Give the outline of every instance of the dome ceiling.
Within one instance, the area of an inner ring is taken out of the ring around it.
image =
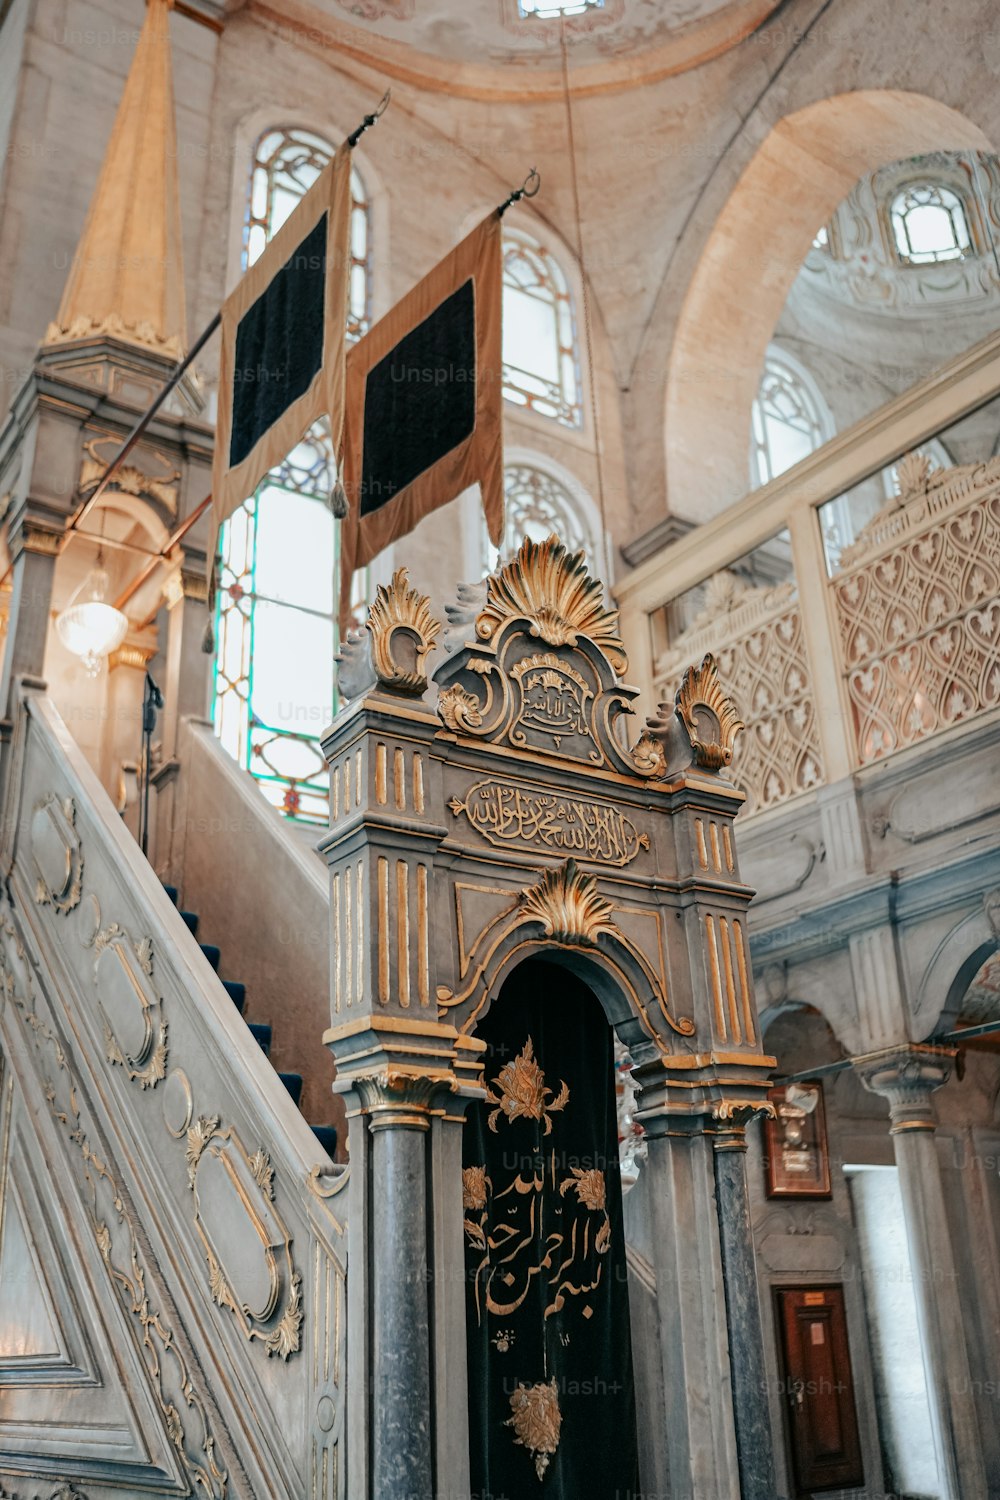
[[[566,18],[521,14],[535,4],[543,12],[554,9],[553,0],[294,0],[280,6],[286,25],[292,12],[306,25],[320,17],[331,40],[358,59],[376,62],[391,75],[454,94],[477,97],[510,98],[556,94],[562,91],[562,38],[564,33],[573,91],[585,93],[625,87],[683,71],[727,50],[753,31],[775,8],[779,0],[604,0]],[[275,0],[251,0],[251,8],[267,12]]]
[[[869,313],[918,318],[941,311],[950,316],[958,312],[980,313],[985,302],[994,310],[1000,301],[1000,262],[995,245],[1000,232],[1000,158],[994,155],[942,152],[894,163],[862,179],[837,209],[806,259],[790,296],[802,304],[814,292],[836,304]],[[902,264],[896,249],[890,208],[898,192],[914,181],[933,183],[958,197],[966,224],[966,252],[924,264]]]

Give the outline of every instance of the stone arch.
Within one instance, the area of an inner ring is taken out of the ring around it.
[[[640,955],[627,942],[604,938],[592,946],[529,934],[523,925],[515,924],[490,953],[483,965],[478,981],[471,989],[456,1021],[459,1031],[474,1032],[477,1024],[490,1010],[510,975],[527,960],[540,959],[567,969],[589,987],[598,1000],[609,1023],[636,1060],[668,1047],[651,1017],[661,1015],[655,983]]]
[[[667,493],[671,513],[698,523],[709,519],[746,494],[750,413],[763,359],[789,291],[816,232],[861,176],[893,161],[938,150],[993,150],[983,131],[959,111],[923,94],[893,90],[862,90],[826,98],[787,115],[772,128],[742,174],[710,233],[684,297],[672,346],[667,377],[665,434]]]
[[[984,903],[983,907],[962,919],[939,944],[922,977],[914,1008],[914,1039],[920,1041],[934,1033],[949,1029],[958,1018],[962,1000],[981,965],[1000,948],[1000,932],[995,915],[996,907]]]

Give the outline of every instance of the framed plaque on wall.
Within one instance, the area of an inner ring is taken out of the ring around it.
[[[775,1106],[776,1119],[765,1121],[764,1136],[767,1197],[774,1198],[796,1197],[825,1198],[831,1195],[830,1171],[822,1084],[817,1081],[791,1083],[773,1088],[768,1095]]]

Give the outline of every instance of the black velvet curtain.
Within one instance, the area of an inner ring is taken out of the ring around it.
[[[472,1493],[479,1500],[631,1500],[638,1492],[637,1447],[611,1029],[594,993],[560,965],[530,960],[515,970],[476,1033],[488,1043],[485,1059],[486,1103],[469,1106],[463,1148]]]

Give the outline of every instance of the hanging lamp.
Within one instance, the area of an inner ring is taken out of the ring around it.
[[[62,643],[68,651],[81,659],[89,677],[97,676],[106,657],[120,646],[128,630],[128,620],[125,614],[108,601],[110,579],[103,562],[103,553],[99,549],[95,563],[55,621],[57,632]]]

